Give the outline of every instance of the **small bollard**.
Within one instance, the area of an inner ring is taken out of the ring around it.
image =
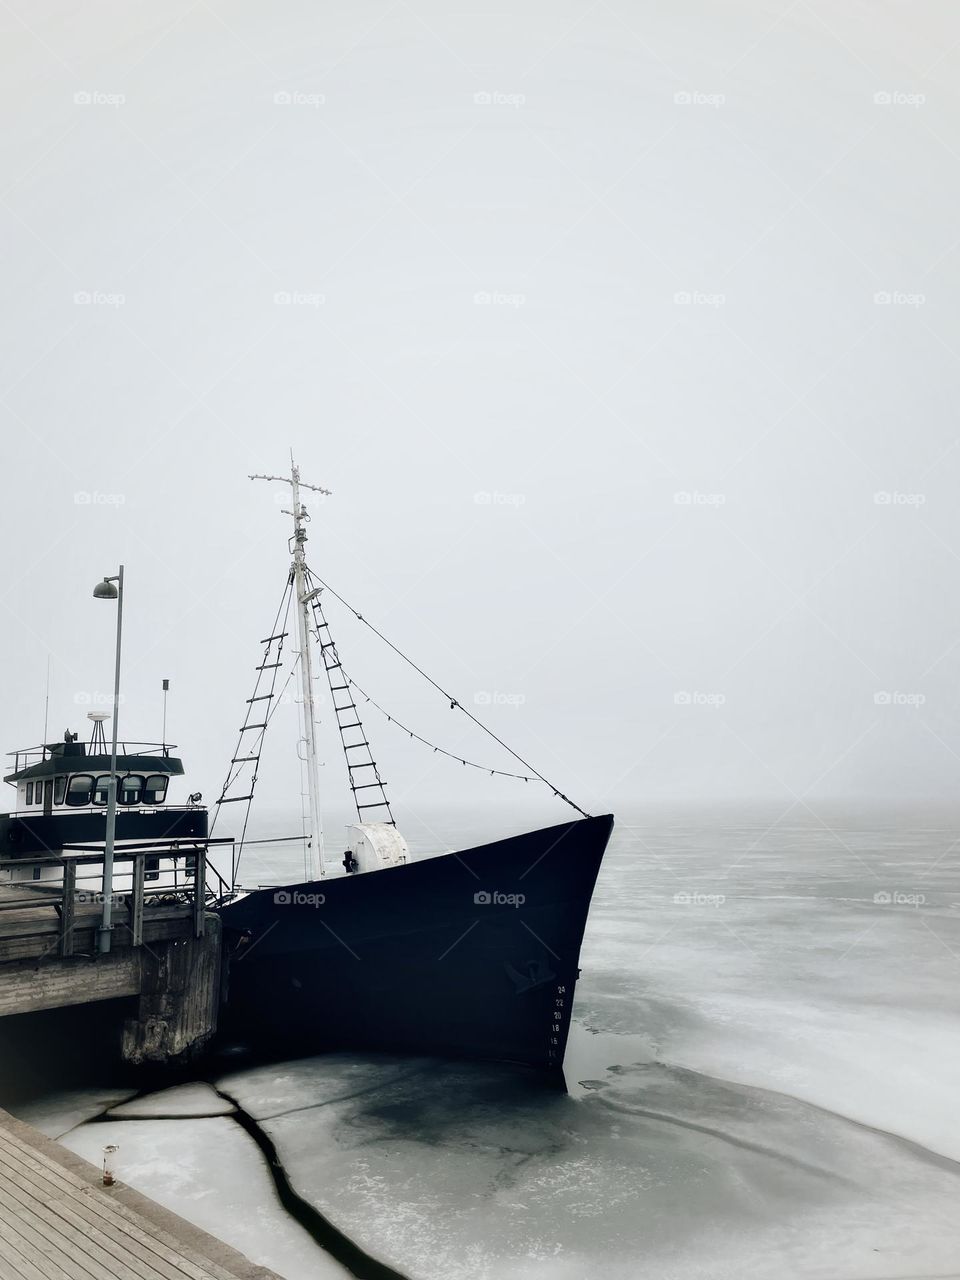
[[[115,1155],[119,1148],[117,1144],[111,1144],[104,1147],[103,1152],[103,1166],[102,1181],[104,1186],[114,1186],[115,1178],[114,1166],[115,1160]]]

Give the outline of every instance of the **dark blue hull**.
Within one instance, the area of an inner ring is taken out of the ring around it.
[[[503,1060],[554,1070],[562,1065],[577,978],[580,948],[593,888],[613,824],[611,816],[576,821],[396,868],[255,892],[221,909],[230,962],[225,1026],[255,1040],[321,1049],[352,1049]]]

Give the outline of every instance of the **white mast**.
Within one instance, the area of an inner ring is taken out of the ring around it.
[[[297,614],[300,649],[300,669],[303,739],[305,746],[310,816],[312,878],[324,879],[323,839],[319,792],[316,734],[316,716],[311,639],[310,604],[317,591],[307,591],[305,554],[306,524],[310,517],[300,499],[301,487],[327,496],[331,491],[301,482],[299,470],[291,455],[291,478],[255,474],[251,479],[277,480],[290,485],[292,493],[292,510],[283,512],[292,516],[294,524],[292,574],[297,600]]]

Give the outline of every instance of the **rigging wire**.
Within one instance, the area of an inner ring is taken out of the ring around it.
[[[300,660],[301,654],[298,652],[293,662],[291,669],[277,698],[275,704],[271,709],[266,718],[266,725],[269,726],[280,705],[282,705],[282,700],[287,688],[295,676]]]
[[[251,809],[252,792],[257,780],[257,770],[259,766],[259,751],[258,751],[251,778],[251,798],[247,800],[239,842],[235,846],[235,852],[233,862],[233,879],[236,881],[244,848]],[[277,627],[285,634],[293,595],[293,580],[289,578],[271,629],[271,639],[279,634]],[[223,799],[230,787],[234,785],[244,770],[247,761],[240,763],[240,767],[233,771],[234,760],[231,765],[218,802],[210,828],[210,834],[212,834],[219,816]],[[260,736],[261,749],[267,726],[276,708],[273,707],[266,717]],[[273,701],[276,676],[274,672],[270,687],[270,693],[266,696]],[[260,686],[260,678],[264,672],[260,668],[254,690],[254,697],[256,697]],[[241,730],[241,739],[247,722]],[[282,636],[279,643],[282,649]],[[269,643],[266,648],[269,652]],[[248,705],[252,707],[252,701]]]
[[[538,779],[551,790],[555,796],[584,817],[591,816],[554,785],[432,678],[331,587],[308,569],[307,576],[329,592],[364,625],[449,702],[450,709],[460,711],[528,770],[530,774],[521,774],[482,765],[445,749],[418,734],[389,713],[352,679],[340,664],[343,679],[391,723],[395,724],[411,738],[431,748],[434,752],[490,775],[511,778],[528,782]],[[302,654],[298,653],[278,696],[274,694],[275,674],[268,697],[273,704],[265,716],[261,741],[296,673]],[[275,636],[282,615],[282,629],[285,636],[293,595],[293,580],[290,576],[271,631]],[[250,796],[247,802],[242,829],[233,867],[233,879],[235,883],[244,848],[247,843],[268,843],[264,841],[245,841],[251,809]],[[224,796],[243,771],[243,763],[239,769],[229,771],[209,829],[212,836]],[[251,780],[251,791],[257,780],[258,755]],[[305,842],[304,853],[306,857],[306,831],[300,836],[285,838]],[[301,791],[303,764],[301,759]],[[260,683],[258,678],[255,695]]]
[[[310,870],[309,865],[309,852],[310,840],[306,831],[306,822],[307,816],[303,806],[304,794],[304,774],[305,762],[300,758],[300,771],[301,835],[285,838],[302,842],[304,863],[304,879],[309,879]],[[268,729],[274,716],[281,705],[288,686],[294,678],[301,660],[302,655],[299,651],[294,659],[289,673],[272,708],[266,717],[266,726]],[[246,841],[247,845],[258,841]]]
[[[313,612],[313,630],[322,658],[347,770],[348,779],[359,823],[365,822],[364,810],[385,809],[387,824],[396,826],[386,789],[362,725],[360,711],[354,701],[349,682],[321,602],[321,590],[319,586],[310,593]],[[349,702],[341,703],[337,695],[346,691]],[[370,798],[369,792],[379,790],[380,802]],[[360,741],[352,741],[347,737],[357,731],[360,735]],[[306,573],[308,585],[313,586],[313,576],[307,568]],[[357,778],[368,779],[372,769],[374,781],[358,782]],[[366,803],[360,804],[361,791]],[[366,759],[356,757],[365,753]]]
[[[534,777],[489,767],[464,758],[433,743],[410,729],[395,716],[389,713],[356,683],[341,666],[345,680],[368,702],[375,707],[389,722],[394,724],[414,739],[431,748],[435,752],[457,761],[463,765],[479,770],[493,776],[500,776],[529,782],[534,780]]]
[[[589,814],[555,786],[526,760],[510,747],[431,677],[331,587],[316,575],[312,574],[313,578],[328,591],[360,622],[371,631],[433,687],[447,699],[451,710],[459,710],[518,761],[535,777],[545,784],[555,795],[584,817],[589,817]]]

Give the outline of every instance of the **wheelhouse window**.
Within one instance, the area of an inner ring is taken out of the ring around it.
[[[120,805],[130,806],[139,804],[144,787],[144,778],[139,775],[128,775],[121,779],[118,800]]]
[[[168,779],[165,775],[150,775],[145,778],[143,789],[143,804],[158,805],[164,801],[167,789]]]
[[[69,778],[66,789],[65,801],[68,807],[84,807],[91,804],[95,780],[91,775],[77,774]]]
[[[66,778],[61,776],[54,779],[54,803],[60,805],[64,803],[66,784]]]
[[[25,805],[33,805],[33,800],[34,786],[33,782],[29,782],[26,784]],[[42,785],[41,787],[41,794],[42,792]]]
[[[93,804],[98,805],[104,805],[108,804],[109,794],[110,775],[101,775],[96,780],[93,797]]]

